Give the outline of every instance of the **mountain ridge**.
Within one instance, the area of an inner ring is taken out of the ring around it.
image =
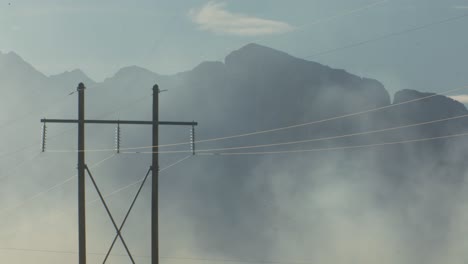
[[[376,257],[369,264],[382,259],[380,249],[402,244],[401,249],[388,251],[388,255],[405,255],[407,251],[420,251],[423,257],[393,263],[426,263],[453,248],[454,243],[448,243],[439,251],[433,251],[457,230],[463,235],[464,229],[453,229],[452,224],[464,223],[464,215],[459,219],[450,216],[465,211],[466,199],[460,201],[458,194],[466,194],[468,137],[448,137],[468,132],[468,119],[461,118],[437,122],[432,121],[467,114],[463,105],[442,95],[415,101],[435,94],[409,90],[398,91],[392,102],[386,88],[377,80],[351,74],[346,71],[297,58],[256,44],[251,44],[228,55],[225,62],[203,62],[191,70],[170,76],[159,75],[138,66],[125,67],[104,81],[86,86],[86,118],[117,120],[152,120],[152,88],[155,83],[168,92],[161,93],[158,106],[160,120],[196,121],[196,155],[191,158],[189,128],[161,126],[159,136],[160,144],[183,143],[163,150],[188,153],[161,153],[159,164],[166,166],[188,154],[186,163],[172,167],[168,175],[159,179],[162,216],[161,227],[170,242],[178,248],[180,243],[171,240],[174,234],[186,233],[185,224],[175,223],[171,230],[172,219],[184,219],[195,232],[195,248],[202,250],[195,255],[218,255],[228,259],[244,258],[261,260],[277,258],[277,249],[289,249],[284,246],[291,241],[292,255],[297,256],[296,246],[304,245],[305,258],[323,253],[332,256],[336,253],[336,240],[349,252],[369,252],[369,238],[382,237],[386,242],[370,248]],[[28,78],[27,73],[8,73],[8,66],[2,74],[9,79],[0,77],[0,86],[6,94],[0,106],[0,120],[12,120],[24,116],[24,127],[7,126],[11,131],[2,144],[2,153],[12,152],[34,140],[39,145],[40,117],[76,119],[76,82],[71,79],[53,82],[48,78]],[[122,126],[121,146],[137,151],[116,157],[102,168],[100,183],[106,189],[120,188],[138,180],[151,163],[150,157],[152,130],[149,126]],[[26,163],[37,166],[19,176],[21,182],[32,184],[23,195],[42,186],[55,186],[65,171],[71,171],[76,165],[76,134],[62,135],[58,127],[52,126],[46,150],[70,150],[70,155],[55,155]],[[114,126],[88,125],[86,135],[87,160],[92,164],[115,151]],[[135,219],[144,225],[151,199],[142,199],[141,217]],[[122,196],[113,206],[125,205],[128,196]],[[81,71],[73,71],[62,75],[79,76]],[[301,237],[278,237],[297,232]],[[75,197],[67,206],[75,206]],[[109,151],[91,153],[92,149]],[[144,231],[134,237],[145,237]],[[451,211],[460,205],[461,211]],[[357,262],[363,259],[351,256]],[[349,249],[354,242],[357,246]]]
[[[90,85],[95,85],[97,82],[92,79],[80,69],[75,69],[70,71],[66,71],[62,73],[57,74],[48,76],[53,82],[64,83],[64,82],[77,83],[81,82],[86,83]]]
[[[377,105],[383,105],[398,102],[401,94],[405,93],[404,90],[395,92],[395,98],[392,103],[387,90],[379,81],[372,78],[358,76],[341,69],[337,69],[315,62],[292,56],[288,53],[254,43],[250,43],[231,52],[225,57],[224,61],[204,61],[189,70],[170,75],[161,75],[145,68],[136,65],[123,67],[113,75],[100,82],[94,81],[80,69],[76,69],[53,75],[47,76],[39,71],[15,52],[0,53],[0,72],[8,72],[5,76],[13,76],[18,80],[23,75],[32,74],[43,82],[51,81],[60,87],[68,83],[74,83],[83,82],[88,85],[101,85],[105,83],[141,78],[150,81],[157,81],[162,78],[175,78],[179,76],[200,74],[207,75],[213,72],[217,75],[222,75],[230,71],[231,77],[239,75],[262,74],[267,78],[285,73],[285,80],[293,80],[299,78],[298,82],[308,81],[312,84],[329,79],[338,80],[337,84],[356,83],[360,86],[365,87],[366,93],[372,93],[381,98]],[[266,66],[278,65],[276,72],[265,72]],[[445,103],[461,104],[457,101],[446,100]],[[288,85],[287,81],[279,80],[277,82],[284,82],[284,86]],[[311,74],[315,75],[313,79]],[[453,106],[456,108],[461,106]]]

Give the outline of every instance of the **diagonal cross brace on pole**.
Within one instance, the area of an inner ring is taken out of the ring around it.
[[[93,184],[108,215],[115,229],[116,229],[117,235],[120,239],[132,263],[135,264],[135,262],[130,252],[126,243],[121,234],[120,229],[117,225],[109,209],[101,192],[96,183],[94,178],[91,173],[87,165],[85,165],[85,168]]]
[[[152,170],[152,167],[150,167],[147,172],[130,206],[118,230],[116,235],[113,240],[109,249],[103,261],[103,264],[106,263],[107,260],[124,226],[132,210],[135,203],[138,198],[141,191],[149,175]]]
[[[152,147],[153,152],[151,168],[148,173],[151,171],[153,180],[152,182],[151,213],[151,264],[159,264],[159,232],[158,211],[159,205],[158,192],[159,156],[157,150],[159,143],[159,125],[191,126],[193,128],[199,124],[195,122],[159,121],[159,94],[161,91],[158,85],[153,85],[153,105],[152,109],[153,115],[152,121],[113,120],[86,120],[84,114],[85,102],[84,104],[85,96],[84,95],[85,87],[82,82],[78,86],[78,119],[41,119],[41,123],[73,123],[78,124],[78,243],[79,247],[78,264],[86,264],[86,248],[85,187],[85,171],[86,169],[99,193],[99,190],[85,163],[85,124],[115,124],[119,125],[123,124],[134,125],[152,125]],[[114,221],[112,222],[117,231],[117,236],[120,237],[126,248],[125,243],[120,233],[123,223],[119,229]],[[192,145],[193,154],[195,154],[194,147],[194,141]],[[134,264],[134,262],[127,247],[127,251]],[[102,199],[101,199],[108,211],[108,209],[103,198]],[[113,219],[109,211],[107,212],[113,221]],[[42,147],[45,148],[45,143]]]

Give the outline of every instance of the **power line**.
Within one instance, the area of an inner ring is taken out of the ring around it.
[[[104,195],[103,197],[106,198],[113,196],[140,183],[144,180],[144,177],[136,181],[126,185],[113,191],[109,193]],[[167,170],[172,167],[173,167],[190,158],[191,157],[193,157],[193,155],[189,155],[161,169],[160,170],[159,172],[161,173]],[[97,204],[95,203],[101,200],[100,199],[97,199],[87,202],[87,205]]]
[[[231,150],[246,149],[267,147],[278,146],[290,145],[328,140],[344,138],[358,136],[371,134],[384,132],[406,128],[432,124],[437,123],[464,118],[468,118],[468,114],[457,116],[452,117],[417,123],[400,126],[381,129],[347,134],[335,136],[318,138],[301,140],[295,141],[291,141],[278,143],[255,145],[245,146],[231,147],[223,148],[205,149],[197,150],[198,153],[203,152],[211,152]],[[153,152],[121,152],[124,154],[135,154],[139,153],[144,154],[149,154]],[[191,151],[178,151],[168,152],[162,151],[161,154],[168,153],[187,153]]]
[[[104,194],[104,198],[107,198],[116,194],[140,183],[145,179],[143,178],[142,178],[138,180],[122,187],[111,192],[105,195]],[[189,155],[185,157],[163,168],[158,171],[161,173],[170,168],[192,157],[193,157],[193,155]],[[89,202],[88,204],[91,204],[95,203],[99,201],[99,199],[95,199],[95,200]]]
[[[437,22],[432,23],[422,26],[404,31],[402,31],[383,36],[370,40],[349,45],[344,47],[331,50],[316,54],[311,56],[316,56],[347,48],[354,47],[375,41],[421,29],[431,26],[444,23],[467,16],[466,14],[462,16],[453,18]],[[459,134],[444,136],[421,139],[393,142],[355,146],[351,146],[339,148],[318,149],[310,150],[297,150],[302,152],[307,151],[330,150],[339,149],[358,148],[363,147],[378,146],[426,141],[432,140],[450,138],[464,136],[468,135],[468,133],[463,134]],[[167,257],[167,259],[179,259],[194,260],[213,261],[228,262],[251,263],[284,263],[286,262],[260,261],[251,262],[236,260],[230,260],[198,258],[171,258]],[[291,153],[291,151],[277,151],[275,152],[261,152],[239,153],[219,153],[219,155],[252,155],[256,154]],[[303,143],[304,141],[298,141],[294,142],[289,142],[264,145],[260,145],[248,147],[238,147],[241,148],[245,148],[260,147],[281,145]],[[360,135],[370,133],[374,133],[406,127],[415,126],[416,124],[405,126],[396,128],[392,128],[371,132],[357,133],[353,135]],[[77,252],[63,251],[30,250],[33,251],[49,252],[60,253],[75,254]],[[196,142],[205,142],[219,140],[223,139],[234,138],[233,136],[229,137],[198,141]],[[271,130],[267,132],[272,132],[295,127],[300,127],[298,126],[290,126],[291,127]],[[254,132],[247,135],[253,135],[260,134],[262,133]],[[234,136],[236,137],[247,136],[246,134]],[[237,148],[228,148],[226,149],[218,149],[220,150],[235,149]],[[318,122],[312,122],[308,124],[316,123],[320,123]],[[263,133],[268,133],[265,131],[260,131]],[[179,143],[180,145],[189,143]],[[99,253],[90,253],[93,254],[101,254]],[[147,256],[138,256],[141,257],[149,257]],[[316,141],[319,139],[314,139],[312,140]],[[175,146],[174,144],[170,144],[171,146]],[[344,137],[343,135],[338,137]],[[336,136],[331,138],[337,138]],[[21,250],[20,248],[15,250]],[[157,146],[162,147],[163,145]]]
[[[73,91],[68,93],[67,94],[67,95],[59,97],[57,97],[57,99],[52,101],[42,112],[41,110],[41,114],[36,114],[36,116],[39,116],[44,114],[52,108],[56,107],[60,104],[65,102],[65,99],[70,98],[68,97],[72,95],[77,91]],[[32,110],[27,113],[24,116],[15,118],[5,121],[5,123],[0,125],[0,129],[6,127],[6,126],[10,126],[17,122],[27,118],[28,117],[38,112],[36,111],[38,110]],[[94,88],[98,85],[96,84],[92,86],[91,86],[90,90]]]
[[[307,58],[326,54],[341,50],[350,48],[362,45],[395,36],[400,35],[419,30],[427,28],[433,26],[446,23],[467,17],[468,14],[461,15],[434,22],[415,27],[381,36],[371,39],[355,43],[349,45],[328,50],[317,53],[306,57]],[[264,133],[272,132],[295,127],[304,126],[309,124],[304,124],[302,125],[296,125],[288,127],[277,129],[268,130],[249,133],[237,135],[211,139],[205,140],[200,140],[195,143],[209,142],[220,140],[236,138],[246,136],[254,135]],[[173,146],[189,144],[188,142],[183,142],[185,143],[181,143],[162,145],[158,147],[169,146]],[[381,3],[382,2],[377,2],[367,6],[351,11],[355,12],[363,8],[368,8],[371,6]],[[126,148],[126,150],[138,149],[142,148],[151,148],[149,147],[141,147],[139,148]],[[312,124],[316,122],[314,122],[308,123]],[[337,117],[332,119],[338,119]],[[329,120],[323,120],[324,122]],[[5,125],[1,125],[2,128]],[[320,120],[316,123],[321,122]],[[109,150],[103,150],[106,151],[111,151]],[[373,110],[377,111],[378,109]],[[70,95],[74,93],[68,94]]]
[[[75,176],[70,177],[63,181],[53,186],[26,199],[14,206],[0,211],[0,215],[6,212],[14,210],[19,208],[28,202],[48,193],[51,191],[60,187],[71,181],[77,177],[77,175],[73,175]],[[109,193],[103,196],[105,198],[116,195],[116,194],[137,184],[143,182],[143,178],[137,181],[120,188]],[[194,155],[189,155],[159,170],[159,172],[163,172],[177,165],[193,156]],[[112,155],[92,165],[90,168],[95,168],[99,166],[103,163],[117,155],[112,153]],[[99,201],[98,199],[86,203],[89,205],[93,204]]]
[[[331,21],[344,16],[349,15],[363,11],[379,5],[385,3],[389,2],[388,0],[384,0],[382,1],[372,2],[372,3],[364,5],[354,9],[348,10],[339,14],[331,16],[326,18],[320,19],[314,21],[310,24],[306,25],[307,26],[312,26],[325,22]]]
[[[378,41],[397,36],[424,29],[428,28],[433,26],[442,24],[457,20],[464,18],[468,16],[468,14],[464,14],[462,15],[456,16],[441,20],[429,23],[415,27],[405,29],[405,30],[394,32],[366,40],[354,43],[339,47],[327,50],[322,51],[312,55],[307,56],[304,58],[309,58],[323,55],[347,49],[356,47],[370,43]]]
[[[2,153],[0,155],[0,159],[16,154],[33,147],[38,147],[39,149],[40,141],[41,140],[36,140],[34,143],[24,146],[16,150],[8,152]],[[71,128],[63,130],[62,131],[52,136],[48,136],[48,139],[54,139],[58,137],[71,131],[73,129]]]
[[[280,131],[283,130],[317,124],[335,120],[337,120],[349,117],[361,115],[367,113],[375,112],[414,102],[423,100],[438,96],[440,95],[468,88],[468,87],[463,87],[443,92],[445,93],[434,94],[398,103],[376,108],[343,115],[324,119],[288,126],[272,129],[254,132],[236,135],[211,139],[195,141],[197,143],[215,141],[242,137],[261,134]]]
[[[427,141],[449,138],[459,137],[464,136],[468,136],[468,133],[461,133],[463,134],[458,134],[443,136],[420,139],[409,140],[403,141],[374,144],[363,145],[342,147],[338,148],[326,148],[322,149],[302,150],[285,151],[267,152],[260,152],[238,153],[219,153],[219,155],[247,155],[268,154],[291,153],[308,152],[312,151],[333,150],[344,149],[359,148],[375,146],[391,145]],[[189,260],[217,262],[249,263],[293,264],[306,264],[311,262],[295,262],[273,261],[250,261],[230,259],[213,259],[209,258],[187,257],[161,257],[162,259]],[[77,254],[77,252],[70,251],[52,250],[33,249],[11,248],[0,248],[0,250],[20,251],[24,251],[49,253],[72,254]],[[168,166],[161,170],[161,171],[169,168],[189,158],[191,156],[188,156]],[[151,256],[135,255],[135,257],[144,258],[148,258]],[[100,253],[87,253],[93,255],[104,255],[106,254]],[[125,255],[112,255],[115,256],[127,256]],[[116,193],[112,193],[107,196],[115,194]]]
[[[61,182],[56,184],[49,188],[45,190],[35,194],[25,199],[14,206],[0,210],[0,215],[4,214],[5,213],[19,208],[28,202],[31,201],[48,193],[51,191],[56,189],[71,181],[77,177],[76,173],[74,176],[68,178]],[[89,167],[94,168],[95,168],[99,166],[110,159],[116,155],[114,154],[113,154],[97,162],[91,166]]]
[[[35,142],[29,145],[22,147],[21,148],[14,151],[9,152],[5,153],[0,153],[0,159],[5,158],[3,157],[13,155],[20,152],[21,152],[25,150],[36,146],[39,145],[40,141],[36,140]],[[50,106],[45,109],[42,113],[46,112],[60,101],[61,101],[71,95],[75,93],[76,92],[71,92],[66,96],[61,98],[60,100],[54,101],[53,105]],[[52,139],[67,133],[73,129],[66,129],[52,136],[48,136],[48,139]],[[36,112],[37,111],[31,111],[29,115],[30,115]],[[4,124],[0,126],[0,128],[1,128],[7,125],[8,124]]]
[[[313,262],[297,262],[285,261],[255,260],[226,259],[215,258],[197,257],[179,257],[161,256],[160,259],[175,260],[186,260],[195,261],[218,262],[224,262],[237,263],[260,264],[310,264]],[[59,250],[36,249],[26,248],[2,247],[0,250],[7,251],[31,252],[50,253],[58,254],[75,255],[79,253],[75,251]],[[88,255],[95,255],[102,256],[106,255],[105,253],[89,252]],[[143,258],[151,258],[147,255],[133,255],[134,257]],[[127,257],[127,255],[121,254],[113,254],[110,256],[119,257]]]
[[[39,140],[36,140],[34,143],[27,145],[16,150],[4,153],[0,153],[0,159],[5,158],[3,157],[13,155],[17,153],[18,153],[35,146],[38,146],[40,142]],[[69,129],[67,129],[53,136],[47,137],[50,138],[54,138],[66,133],[67,132],[71,130]]]
[[[295,153],[318,152],[325,151],[340,150],[355,149],[373,147],[378,146],[382,146],[403,144],[420,142],[437,140],[442,139],[454,138],[459,137],[468,136],[468,133],[460,133],[462,134],[457,134],[442,136],[426,138],[409,140],[392,142],[388,142],[372,144],[361,145],[347,146],[342,147],[322,148],[299,150],[274,151],[262,152],[246,152],[242,153],[242,152],[213,153],[199,154],[202,155],[253,155],[276,154]]]
[[[79,253],[75,251],[57,250],[39,249],[25,248],[24,248],[4,247],[0,249],[2,251],[11,251],[30,252],[50,253],[59,254],[75,255]],[[87,254],[90,255],[97,255],[101,256],[106,254],[102,253],[97,253],[91,252]],[[119,257],[127,257],[127,255],[119,254],[113,254],[110,256]],[[149,256],[141,256],[133,255],[136,257],[142,258],[146,258]]]
[[[36,141],[36,142],[11,152],[4,153],[0,153],[0,159],[7,157],[23,151],[25,150],[39,145],[40,141]],[[113,111],[112,112],[108,112],[104,114],[99,116],[99,117],[103,117],[128,108],[141,101],[145,98],[148,98],[145,96],[144,98],[140,98],[137,100],[125,105],[119,107]],[[56,138],[73,130],[73,128],[68,128],[55,135],[46,137],[49,139],[53,139],[52,140]]]
[[[468,135],[468,133],[460,133],[462,134],[457,134],[445,136],[426,138],[393,142],[388,142],[375,144],[371,144],[351,146],[340,147],[324,148],[311,149],[305,150],[298,150],[276,151],[254,152],[228,152],[224,153],[216,152],[208,153],[210,152],[202,152],[205,150],[197,150],[203,153],[197,153],[197,155],[249,155],[270,154],[293,153],[314,152],[318,151],[341,150],[359,148],[378,146],[400,144],[417,142],[434,140],[439,139],[451,138],[464,136]],[[231,149],[231,150],[236,149],[255,148],[260,146],[244,146],[246,147],[241,147],[218,149],[212,149],[211,151]],[[165,154],[186,153],[191,153],[191,151],[164,151],[159,153]],[[150,154],[154,152],[120,152],[126,154]],[[284,142],[286,143],[270,144],[267,146],[278,145],[295,144],[298,142]],[[316,139],[318,140],[312,139],[307,141],[315,141],[322,140],[328,138]],[[343,136],[339,136],[335,138],[341,137],[345,137]],[[363,132],[362,134],[367,132]]]
[[[196,144],[201,143],[218,141],[249,136],[257,135],[285,130],[295,128],[307,126],[337,120],[369,113],[380,111],[391,108],[423,100],[461,90],[468,88],[468,86],[449,90],[441,93],[436,93],[426,96],[402,102],[388,105],[380,107],[357,112],[329,118],[303,123],[271,129],[252,132],[228,136],[214,138],[194,141]],[[151,148],[156,147],[158,148],[178,146],[191,144],[193,142],[180,142],[182,143],[165,144],[154,146],[131,147],[127,148],[119,148],[123,151],[128,150],[134,150]],[[115,151],[115,149],[87,149],[86,152],[102,152]],[[46,152],[55,153],[78,152],[78,150],[49,150]],[[184,153],[182,152],[167,151],[169,152],[158,152],[161,153]]]
[[[35,141],[35,142],[29,145],[22,147],[19,149],[12,151],[4,153],[0,153],[0,159],[5,158],[3,157],[13,155],[17,153],[18,153],[35,146],[39,144],[40,143],[39,141]],[[41,115],[53,107],[57,107],[56,106],[60,101],[64,102],[64,98],[65,99],[74,94],[75,94],[76,91],[72,91],[65,96],[63,96],[54,101],[54,102],[43,111]],[[53,139],[66,133],[72,130],[73,129],[66,129],[57,134],[52,136],[48,136],[49,139]],[[38,111],[30,111],[27,115],[22,117],[23,119]],[[5,124],[7,123],[0,125],[0,128],[11,125],[12,124]],[[92,89],[96,88],[98,84],[97,83],[90,87],[90,89]],[[16,119],[12,119],[6,122],[14,122],[19,121]]]
[[[0,177],[0,180],[7,178],[14,174],[14,171],[21,167],[27,162],[31,162],[38,158],[41,154],[42,153],[38,152],[36,154],[26,159],[24,159],[19,163],[14,166],[10,169],[8,171],[5,176]]]
[[[236,138],[272,132],[298,127],[319,123],[338,119],[353,116],[355,115],[377,111],[405,103],[409,103],[415,101],[421,100],[432,97],[438,95],[434,93],[434,95],[404,102],[397,104],[393,104],[385,107],[373,109],[343,116],[322,120],[275,129],[260,131],[255,132],[217,138],[196,141],[196,143],[210,142],[215,141]],[[411,28],[401,31],[395,32],[385,35],[371,39],[359,42],[345,46],[321,52],[307,57],[306,58],[315,56],[322,55],[345,49],[362,45],[372,42],[395,36],[427,28],[436,25],[447,23],[456,20],[464,18],[468,16],[468,14],[461,15],[438,21]],[[189,142],[185,142],[181,143],[169,144],[157,146],[158,147],[165,147],[183,145],[189,144]],[[125,148],[121,150],[131,150],[148,148],[152,148],[154,146],[146,146],[148,147],[129,148]],[[458,90],[465,89],[465,88],[451,90],[439,94],[444,94],[450,92]],[[112,151],[115,149],[104,149],[99,151]],[[371,5],[374,5],[381,2],[378,2]]]
[[[114,191],[108,194],[101,197],[101,199],[106,198],[114,195],[120,192],[146,180],[148,173],[144,178],[138,181],[125,186]],[[189,155],[185,157],[163,168],[159,170],[160,173],[184,161],[193,156],[194,155]],[[96,199],[85,204],[90,205],[95,204],[96,202],[100,200],[100,199]],[[143,186],[144,185],[140,186],[140,190],[137,193],[137,197],[140,191]],[[133,204],[135,202],[136,198],[135,199],[133,203],[132,204],[132,206],[133,208]],[[127,214],[127,216],[125,217],[126,219],[128,215],[130,211]],[[139,257],[134,255],[133,255],[135,257]],[[105,255],[107,254],[102,254]],[[1,247],[0,249],[1,251]]]
[[[0,125],[0,129],[2,129],[8,126],[10,126],[34,114],[38,115],[37,114],[37,110],[31,110],[24,115],[20,117],[13,118],[4,122],[4,123]],[[44,111],[41,112],[43,113],[47,111],[61,102],[63,103],[65,99],[67,99],[73,93],[69,93],[65,96],[57,97],[57,99],[52,101],[52,103],[47,106]]]
[[[203,261],[210,262],[239,263],[260,264],[311,264],[315,262],[290,261],[284,261],[262,260],[252,260],[230,259],[220,259],[214,258],[192,257],[161,257],[164,259],[182,260]]]
[[[15,124],[22,120],[27,118],[32,115],[35,114],[37,115],[37,110],[32,110],[30,111],[24,115],[20,117],[13,118],[6,121],[2,124],[0,125],[0,129],[4,129],[6,127],[10,127]],[[50,105],[46,110],[46,111],[52,107]],[[67,96],[63,98],[64,99],[68,97],[68,94]],[[61,99],[60,97],[60,101],[62,101],[62,97]]]

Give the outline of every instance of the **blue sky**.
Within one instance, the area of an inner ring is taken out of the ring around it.
[[[467,69],[468,53],[467,18],[356,47],[342,50],[321,56],[309,57],[318,52],[373,38],[390,33],[468,13],[468,0],[309,0],[230,0],[216,1],[194,0],[175,1],[163,0],[140,0],[134,1],[112,0],[95,1],[49,0],[0,0],[0,52],[14,51],[47,75],[79,68],[98,81],[111,76],[122,66],[139,65],[159,73],[167,74],[188,70],[205,60],[222,60],[229,52],[249,43],[254,42],[282,50],[296,56],[317,61],[335,68],[343,68],[358,75],[372,77],[380,80],[392,91],[407,88],[431,91],[445,90],[468,85]]]

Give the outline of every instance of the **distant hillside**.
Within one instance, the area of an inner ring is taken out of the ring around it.
[[[69,71],[59,74],[50,76],[49,79],[57,86],[65,86],[63,85],[69,86],[69,84],[82,82],[87,84],[88,86],[92,86],[96,83],[92,79],[87,76],[84,72],[78,69],[74,69],[76,70]]]
[[[468,143],[464,138],[417,141],[424,138],[432,138],[468,132],[468,120],[460,119],[396,130],[386,129],[461,115],[468,114],[464,105],[444,96],[436,96],[419,101],[390,107],[383,110],[320,123],[245,137],[197,144],[197,150],[278,143],[347,135],[380,129],[384,132],[321,141],[305,142],[283,146],[226,150],[240,153],[291,150],[311,150],[307,152],[270,155],[225,155],[195,156],[189,165],[174,168],[174,177],[161,178],[161,190],[162,204],[177,203],[179,210],[190,216],[201,247],[223,251],[228,248],[233,256],[262,256],[258,252],[267,251],[275,240],[263,227],[272,224],[272,213],[286,212],[298,202],[309,203],[300,198],[319,192],[324,182],[340,179],[365,189],[371,183],[379,186],[376,191],[368,194],[379,208],[389,208],[403,204],[405,209],[397,212],[403,221],[414,221],[410,212],[414,206],[430,215],[433,203],[445,210],[451,202],[439,197],[427,201],[419,188],[429,181],[447,185],[450,192],[457,192],[467,171]],[[396,92],[392,103],[389,93],[378,80],[354,75],[349,72],[291,56],[283,52],[255,44],[250,44],[227,55],[224,62],[204,62],[191,70],[168,76],[160,75],[138,66],[125,67],[104,81],[96,83],[79,70],[48,77],[39,72],[15,54],[0,54],[0,87],[7,95],[0,106],[0,120],[9,120],[27,109],[38,110],[34,120],[28,122],[37,124],[43,109],[51,104],[58,107],[54,117],[68,117],[76,115],[75,95],[67,96],[82,80],[86,85],[86,115],[90,118],[125,118],[151,120],[151,87],[156,83],[168,91],[160,95],[160,120],[197,120],[197,139],[207,139],[291,126],[401,103],[430,95],[413,89]],[[123,145],[129,147],[150,145],[150,128],[123,127]],[[87,140],[89,147],[112,148],[114,134],[111,129],[89,126]],[[161,127],[161,143],[188,142],[188,129]],[[16,138],[7,143],[10,147],[38,137],[36,130],[22,130]],[[431,220],[418,218],[416,222],[448,226],[449,220],[441,213]],[[123,163],[114,168],[116,175],[124,173],[134,176],[135,165]],[[412,242],[425,242],[420,225],[415,225],[407,232],[414,232]],[[162,155],[162,163],[169,163],[178,159],[170,155]],[[378,146],[343,149],[339,148],[373,144]],[[334,203],[334,192],[322,202]],[[264,201],[279,201],[272,207],[267,207]],[[184,145],[172,150],[188,150],[188,146]],[[389,144],[403,140],[407,144]],[[142,163],[148,156],[142,156],[138,158]],[[283,199],[290,199],[291,203],[282,203]],[[315,222],[305,226],[313,229]]]

